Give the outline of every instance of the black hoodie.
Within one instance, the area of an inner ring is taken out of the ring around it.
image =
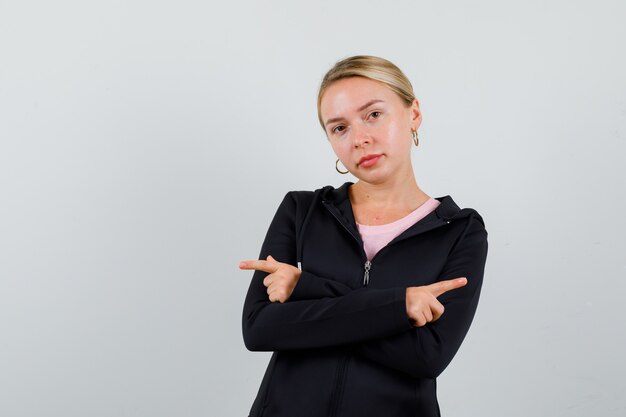
[[[246,347],[253,351],[274,351],[250,413],[251,417],[345,417],[440,416],[436,393],[436,378],[447,366],[459,348],[470,326],[478,303],[488,248],[487,233],[481,216],[473,209],[460,209],[450,196],[436,197],[441,204],[433,211],[406,230],[378,252],[369,264],[357,229],[347,189],[352,183],[348,182],[336,190],[330,185],[315,191],[293,191],[286,194],[271,223],[260,253],[260,260],[272,255],[277,261],[301,266],[302,272],[290,299],[286,303],[270,302],[262,281],[268,273],[255,270],[245,301],[243,312],[243,336]],[[406,312],[406,288],[463,276],[469,280],[465,286],[445,293],[438,298],[445,308],[443,316],[421,328],[412,326]]]

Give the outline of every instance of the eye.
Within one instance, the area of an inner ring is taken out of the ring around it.
[[[333,133],[341,133],[346,128],[342,125],[337,125],[339,126],[335,126],[331,131]]]
[[[380,117],[381,113],[380,111],[374,111],[370,113],[370,117],[375,118],[376,118]]]

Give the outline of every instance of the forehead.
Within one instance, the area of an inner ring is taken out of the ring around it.
[[[336,116],[340,113],[353,111],[363,104],[375,99],[379,99],[392,104],[402,104],[398,95],[383,83],[362,77],[351,77],[336,81],[329,86],[324,93],[320,105],[321,114],[325,117],[331,117]]]

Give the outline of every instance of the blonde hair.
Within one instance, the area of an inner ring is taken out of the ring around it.
[[[385,59],[378,57],[366,55],[357,55],[349,57],[337,62],[325,75],[319,88],[317,104],[318,116],[319,121],[323,129],[325,130],[324,124],[321,115],[321,102],[323,95],[328,87],[335,82],[342,79],[352,77],[362,77],[383,83],[400,97],[403,102],[408,106],[412,104],[415,97],[411,83],[401,70],[391,62]]]

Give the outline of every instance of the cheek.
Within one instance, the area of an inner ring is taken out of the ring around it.
[[[333,151],[340,159],[344,158],[347,152],[345,144],[345,142],[335,141],[331,141],[331,147]]]
[[[345,152],[350,150],[352,141],[348,133],[343,137],[339,138],[334,139],[336,140],[331,141],[331,145],[333,149],[337,154],[337,152],[341,153],[341,152],[345,153]]]
[[[411,128],[410,124],[400,123],[395,123],[390,125],[390,132],[393,136],[397,140],[401,141],[402,143],[410,141],[411,137]]]

